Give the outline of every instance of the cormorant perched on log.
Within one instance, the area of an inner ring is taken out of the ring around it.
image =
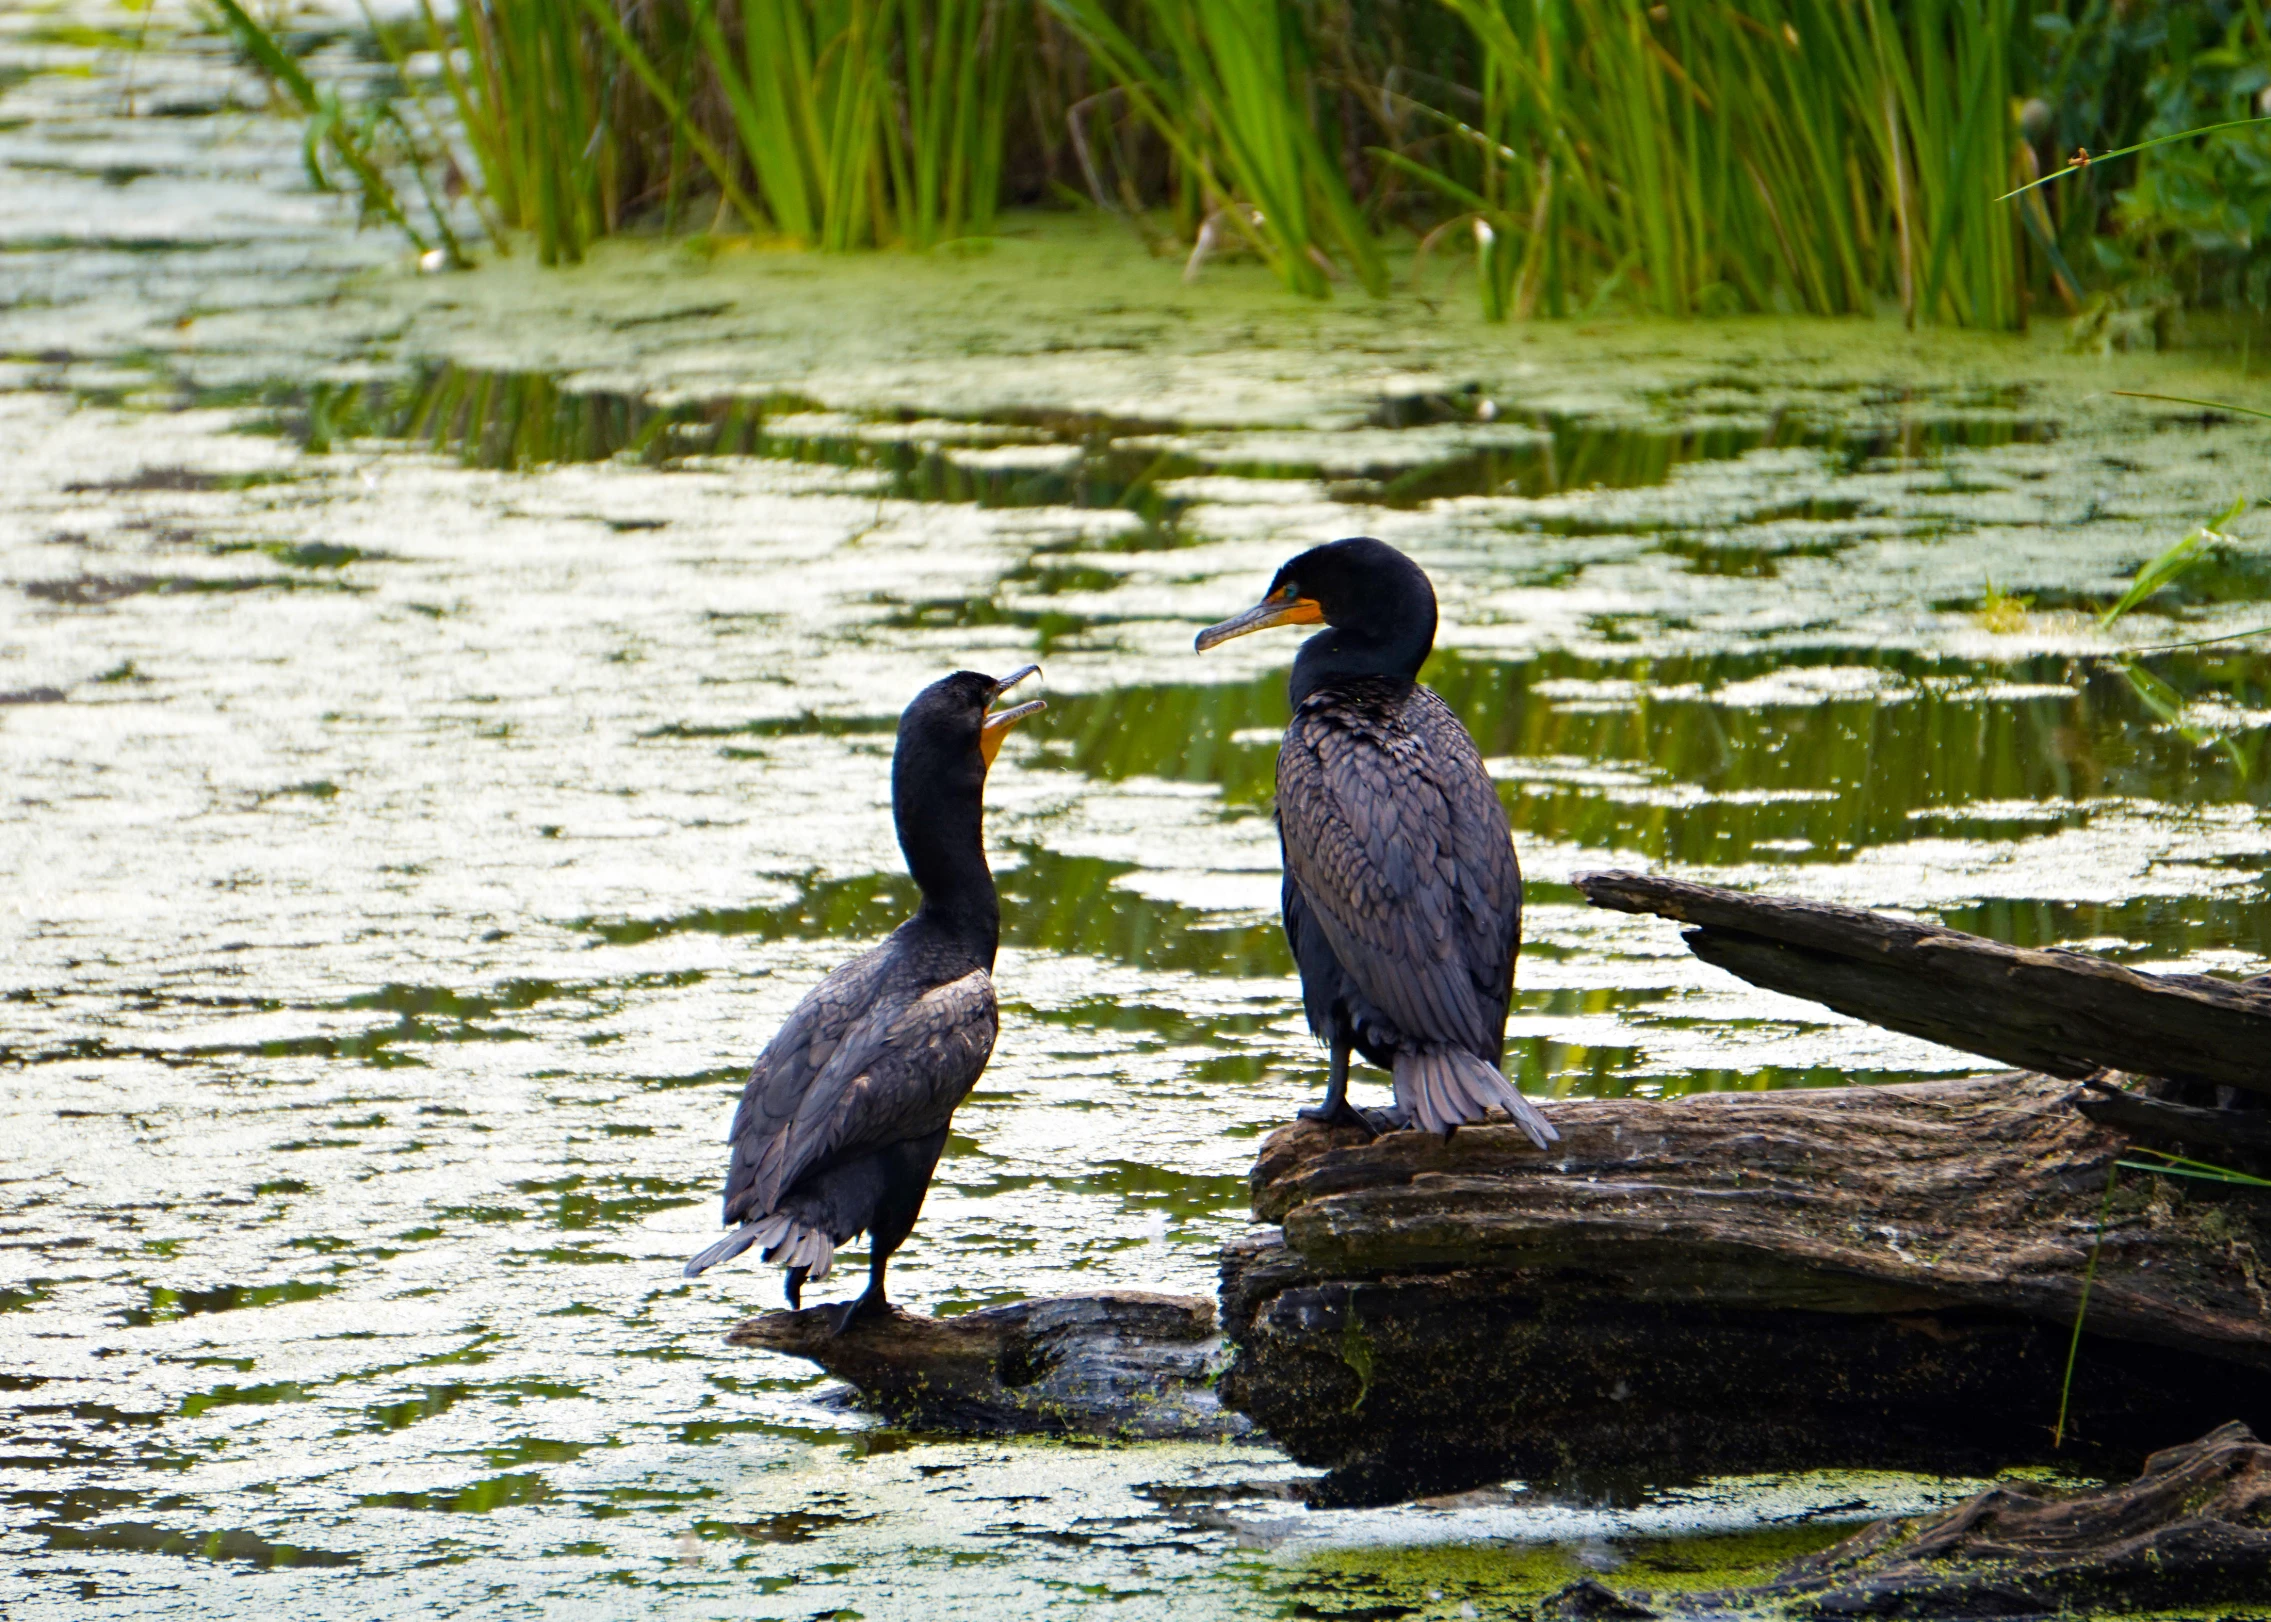
[[[1438,612],[1431,584],[1417,564],[1377,539],[1355,537],[1315,548],[1284,564],[1257,606],[1198,635],[1198,651],[1273,625],[1325,624],[1298,652],[1288,686],[1293,710],[1277,762],[1277,810],[1284,866],[1282,907],[1311,1029],[1331,1050],[1328,1094],[1305,1118],[1375,1125],[1346,1102],[1350,1050],[1392,1073],[1397,1107],[1385,1120],[1445,1134],[1504,1110],[1541,1148],[1558,1137],[1542,1113],[1500,1074],[1518,942],[1522,886],[1506,814],[1473,741],[1449,706],[1415,679],[1434,642]]]
[[[797,1005],[753,1066],[728,1136],[732,1149],[722,1220],[739,1227],[686,1264],[687,1277],[760,1244],[765,1259],[787,1268],[786,1300],[799,1308],[802,1285],[828,1277],[835,1249],[864,1230],[870,1234],[869,1282],[865,1293],[833,1310],[837,1334],[863,1314],[884,1310],[887,1261],[912,1230],[948,1133],[950,1117],[986,1067],[999,1025],[991,973],[999,938],[999,901],[982,846],[983,788],[987,772],[1011,726],[1046,707],[1038,700],[988,715],[993,700],[1038,670],[1029,665],[1004,679],[960,671],[925,688],[902,714],[893,761],[892,798],[898,840],[923,900],[916,914],[876,947],[835,970]]]

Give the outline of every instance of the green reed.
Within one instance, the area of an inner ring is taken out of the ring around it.
[[[438,245],[452,264],[463,264],[466,256],[433,180],[438,156],[429,140],[422,140],[391,97],[381,97],[351,111],[333,88],[315,84],[275,37],[248,14],[238,0],[212,0],[221,25],[279,94],[289,98],[309,120],[304,149],[305,166],[313,184],[324,190],[353,190],[360,196],[366,215],[381,217],[402,231],[423,253]],[[415,224],[388,170],[405,168],[422,190],[428,223],[424,229]],[[348,172],[351,189],[325,168],[324,153],[333,154]]]
[[[765,225],[798,242],[839,249],[897,241],[920,247],[987,228],[997,203],[1016,18],[999,0],[743,0],[737,18],[722,17],[719,0],[686,0],[699,50],[699,73],[711,76],[730,111],[732,140],[754,177]],[[733,178],[717,159],[704,160],[722,183]],[[608,0],[585,0],[596,11]]]
[[[816,247],[841,249],[901,243],[920,247],[988,229],[999,199],[1004,131],[1024,13],[1007,0],[465,0],[450,27],[422,0],[423,19],[489,205],[512,230],[533,236],[544,262],[579,259],[592,241],[647,219],[679,227],[697,191],[715,201],[713,220]]]
[[[1323,295],[1343,264],[1369,292],[1385,292],[1389,275],[1375,233],[1356,206],[1339,162],[1327,146],[1312,105],[1320,77],[1300,7],[1282,0],[1145,0],[1137,6],[1107,4],[1104,0],[1053,0],[1053,5],[1113,83],[1160,135],[1205,203],[1202,245],[1227,232],[1248,243],[1294,291]],[[1164,50],[1147,50],[1113,13],[1128,12]]]
[[[2084,109],[2073,65],[2044,39],[2130,41],[2100,4],[2004,0],[1315,0],[466,0],[449,14],[423,0],[417,39],[441,65],[435,91],[450,115],[380,153],[336,116],[326,137],[374,211],[426,241],[400,200],[435,167],[471,176],[472,203],[501,245],[527,237],[545,261],[576,260],[595,239],[629,229],[746,231],[820,248],[923,246],[987,232],[1003,204],[1089,199],[1188,244],[1193,275],[1214,251],[1251,250],[1293,290],[1322,296],[1343,280],[1382,294],[1394,245],[1416,240],[1415,278],[1433,255],[1467,243],[1488,317],[1572,316],[1623,305],[1678,318],[1744,310],[1858,314],[1895,302],[1909,320],[2008,330],[2024,324],[2030,287],[2071,297],[2076,276],[2065,252],[2119,222],[2008,195],[2073,148],[2071,133],[2031,145],[2018,116],[2031,87],[2062,98],[2052,121],[2128,134],[2145,112]],[[272,74],[282,46],[256,41],[230,3],[231,27]],[[379,31],[413,96],[403,38]]]
[[[2198,749],[2217,748],[2243,776],[2253,772],[2256,750],[2233,731],[2201,726],[2186,718],[2190,700],[2140,661],[2143,656],[2261,634],[2265,627],[2145,650],[2120,660],[2119,668],[2143,705],[2166,727]],[[2254,503],[2244,496],[2233,499],[2221,513],[2195,528],[2141,566],[2119,598],[2099,615],[2100,628],[2111,627],[2161,590],[2172,585],[2206,561],[2217,550],[2235,546],[2228,529]],[[2158,395],[2136,395],[2143,398],[2169,399]]]
[[[1390,150],[1380,154],[1472,213],[1487,315],[1565,314],[1586,292],[1628,282],[1643,306],[1669,316],[1784,307],[1831,315],[1869,310],[1880,295],[1897,295],[1909,317],[2005,328],[2020,324],[2015,220],[1996,209],[2018,143],[2007,107],[2015,10],[2010,0],[1906,0],[1720,0],[1720,4],[1664,7],[1637,0],[1442,0],[1470,28],[1483,53],[1480,119],[1469,123],[1432,113],[1446,133],[1432,162]]]
[[[620,150],[604,122],[607,78],[590,33],[569,7],[492,0],[460,7],[458,36],[467,63],[462,73],[452,65],[447,79],[491,204],[510,226],[534,236],[544,263],[579,260],[589,242],[619,225]],[[428,2],[424,18],[438,55],[450,63],[449,44]]]

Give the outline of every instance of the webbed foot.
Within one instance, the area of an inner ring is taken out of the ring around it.
[[[850,1301],[813,1309],[827,1315],[830,1320],[828,1335],[832,1338],[842,1335],[857,1322],[863,1319],[885,1315],[891,1310],[887,1301],[880,1292],[871,1289]]]
[[[1358,1108],[1344,1099],[1335,1104],[1304,1107],[1296,1111],[1298,1118],[1317,1122],[1329,1126],[1354,1126],[1374,1137],[1390,1131],[1399,1130],[1407,1124],[1401,1112],[1393,1108],[1381,1109]]]

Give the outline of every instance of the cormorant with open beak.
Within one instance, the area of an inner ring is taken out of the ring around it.
[[[879,945],[835,970],[799,1003],[754,1064],[733,1121],[723,1220],[735,1230],[686,1264],[688,1277],[759,1244],[765,1260],[787,1268],[786,1300],[798,1308],[803,1284],[827,1278],[836,1248],[864,1230],[870,1235],[869,1283],[863,1295],[831,1310],[839,1334],[859,1317],[886,1309],[885,1270],[890,1257],[912,1230],[948,1134],[950,1118],[988,1063],[999,1025],[991,974],[1000,935],[999,901],[981,841],[986,774],[1011,726],[1046,707],[1039,699],[988,714],[996,699],[1038,670],[1030,665],[1003,679],[961,671],[924,688],[901,716],[892,766],[892,802],[899,843],[923,899],[917,912]]]
[[[1397,1107],[1386,1123],[1444,1133],[1503,1110],[1542,1148],[1559,1134],[1500,1071],[1520,931],[1521,881],[1507,816],[1474,742],[1450,707],[1415,678],[1434,645],[1438,605],[1425,572],[1378,539],[1355,537],[1315,548],[1284,564],[1257,606],[1198,635],[1198,651],[1273,625],[1323,624],[1298,652],[1288,684],[1293,711],[1277,760],[1277,811],[1284,868],[1281,906],[1311,1029],[1330,1049],[1329,1089],[1321,1106],[1300,1111],[1306,1118],[1380,1125],[1348,1104],[1346,1090],[1350,1050],[1392,1074]]]

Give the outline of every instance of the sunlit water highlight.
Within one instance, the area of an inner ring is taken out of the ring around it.
[[[1111,1285],[1207,1292],[1256,1141],[1318,1085],[1277,925],[1271,769],[1290,642],[1257,637],[1195,660],[1191,630],[1245,602],[1300,545],[1366,531],[1411,549],[1436,576],[1447,627],[1429,678],[1467,718],[1503,787],[1532,884],[1512,1058],[1533,1093],[1640,1094],[1966,1074],[1969,1060],[1736,984],[1688,958],[1669,926],[1583,909],[1568,875],[1626,864],[1931,915],[2002,938],[2228,973],[2265,960],[2266,669],[2245,644],[2151,658],[2144,688],[2110,654],[2253,624],[2271,554],[2228,552],[2116,638],[2088,618],[2136,564],[2246,488],[2271,439],[2242,422],[2151,420],[2089,398],[2108,383],[2189,379],[2181,363],[1811,325],[1497,333],[1412,309],[1307,311],[1232,266],[1196,295],[1113,236],[1042,221],[989,262],[620,259],[548,279],[514,265],[432,285],[395,273],[390,250],[291,185],[296,135],[227,107],[247,87],[194,41],[129,59],[10,20],[0,40],[0,312],[0,1046],[10,1147],[0,1159],[0,1609],[11,1615],[809,1614],[1446,1615],[1623,1563],[1642,1585],[1774,1561],[1844,1521],[1931,1503],[1963,1485],[1855,1477],[1742,1483],[1568,1482],[1382,1512],[1303,1512],[1267,1448],[950,1442],[870,1429],[800,1365],[718,1344],[776,1285],[753,1267],[682,1281],[676,1264],[712,1231],[722,1130],[746,1062],[806,986],[910,905],[889,826],[885,767],[896,708],[940,670],[1045,662],[1050,715],[1014,739],[991,783],[990,837],[1005,897],[1004,1034],[893,1284],[933,1311]],[[1074,267],[1016,330],[1000,304],[1028,250]]]

